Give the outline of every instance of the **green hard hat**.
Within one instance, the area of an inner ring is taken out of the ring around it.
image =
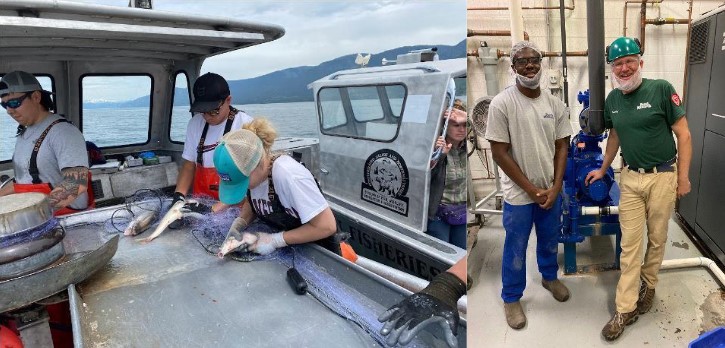
[[[610,63],[618,58],[625,56],[637,54],[640,55],[644,52],[641,51],[641,46],[638,39],[634,38],[624,37],[620,37],[613,41],[611,45],[606,47],[607,63]]]

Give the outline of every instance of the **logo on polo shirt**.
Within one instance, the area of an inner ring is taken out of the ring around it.
[[[652,106],[647,102],[643,102],[645,103],[640,103],[638,107],[637,105],[637,110],[651,108]]]
[[[543,118],[546,119],[554,119],[554,115],[550,113],[545,113],[547,114],[544,114]]]

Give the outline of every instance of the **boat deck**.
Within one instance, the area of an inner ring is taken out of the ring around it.
[[[473,287],[468,292],[469,347],[603,347],[613,345],[624,347],[684,347],[704,332],[725,324],[725,292],[708,270],[702,267],[661,271],[654,304],[650,312],[641,316],[614,342],[606,342],[601,335],[602,328],[615,311],[614,298],[619,271],[569,275],[563,275],[564,256],[562,243],[559,248],[560,278],[572,293],[570,299],[563,303],[558,302],[540,285],[541,277],[537,270],[535,250],[536,236],[532,231],[526,255],[527,287],[521,301],[527,317],[527,325],[521,330],[513,330],[506,324],[501,296],[501,263],[505,233],[500,215],[486,215],[486,223],[478,232],[478,242],[468,256],[469,273],[473,278]],[[614,236],[591,237],[577,245],[577,261],[579,265],[607,263],[614,261]],[[702,256],[694,244],[672,218],[670,222],[668,240],[664,259],[669,260]],[[494,180],[484,179],[486,172],[479,157],[475,154],[469,158],[476,196],[483,197],[495,189]],[[493,209],[492,200],[488,208]]]
[[[215,246],[192,226],[166,231],[150,243],[141,243],[140,239],[149,235],[152,229],[136,237],[121,236],[116,254],[100,271],[76,286],[78,297],[71,304],[74,315],[74,332],[84,346],[97,347],[136,346],[140,347],[185,346],[216,347],[220,346],[293,347],[333,346],[338,347],[381,347],[380,327],[377,316],[390,306],[403,299],[409,292],[345,260],[317,245],[311,244],[286,248],[262,259],[249,262],[239,262],[228,258],[221,260],[206,250],[216,251]],[[67,243],[73,243],[73,249],[83,249],[85,245],[99,245],[114,235],[95,222],[106,221],[121,206],[113,206],[71,216],[64,220]],[[412,344],[418,347],[443,345],[441,329],[433,327],[419,334]],[[306,281],[308,288],[306,295],[297,295],[288,282],[286,273],[293,262]],[[466,327],[460,327],[459,346],[465,347]],[[71,299],[75,297],[71,288]]]

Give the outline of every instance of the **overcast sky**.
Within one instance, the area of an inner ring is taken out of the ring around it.
[[[206,60],[201,72],[213,71],[231,80],[254,77],[289,67],[313,65],[350,53],[377,53],[397,47],[411,45],[455,45],[466,37],[466,2],[462,0],[425,0],[407,1],[401,0],[299,1],[225,0],[153,0],[154,10],[191,13],[199,15],[219,16],[270,23],[285,27],[286,34],[275,41],[213,57]],[[118,6],[128,6],[128,0],[71,0],[79,2]]]

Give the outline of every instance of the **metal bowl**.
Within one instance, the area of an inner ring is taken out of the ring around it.
[[[0,197],[0,238],[30,229],[35,228],[49,221],[52,217],[52,209],[46,195],[41,193],[19,193]]]

